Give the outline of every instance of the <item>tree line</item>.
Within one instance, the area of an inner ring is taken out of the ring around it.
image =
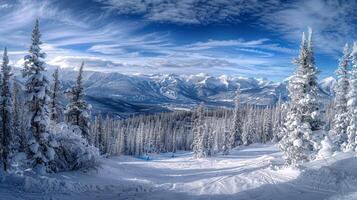
[[[149,115],[144,115],[136,116],[125,119],[116,119],[109,116],[97,115],[91,125],[91,140],[95,146],[99,148],[100,152],[107,155],[125,155],[142,156],[146,157],[151,153],[173,152],[173,156],[177,150],[194,151],[195,157],[202,157],[211,156],[217,153],[222,152],[227,155],[231,149],[239,145],[248,145],[252,143],[265,143],[274,141],[278,141],[281,136],[277,134],[281,126],[282,119],[285,115],[282,102],[279,100],[276,105],[263,107],[261,106],[245,104],[245,105],[239,103],[239,95],[237,95],[235,109],[230,109],[226,108],[210,109],[200,105],[192,111],[179,111]]]

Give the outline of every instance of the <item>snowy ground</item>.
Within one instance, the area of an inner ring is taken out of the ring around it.
[[[173,159],[170,154],[153,155],[149,161],[142,159],[125,156],[102,160],[102,165],[98,169],[85,172],[69,172],[39,177],[28,176],[24,177],[5,177],[0,184],[0,199],[13,200],[24,199],[28,200],[35,199],[69,199],[103,200],[124,199],[172,199],[258,199],[279,199],[283,200],[306,199],[357,199],[357,158],[352,154],[342,153],[330,158],[312,162],[308,164],[302,170],[282,167],[281,154],[274,145],[253,145],[249,147],[234,150],[231,155],[225,156],[219,155],[212,158],[194,160],[189,152],[178,152]]]

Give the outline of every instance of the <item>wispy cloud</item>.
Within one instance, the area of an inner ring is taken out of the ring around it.
[[[165,55],[173,55],[177,56],[182,55],[187,56],[187,54],[198,53],[204,55],[209,52],[220,51],[224,48],[224,53],[227,54],[229,50],[237,50],[244,51],[252,53],[256,53],[258,57],[264,51],[277,52],[281,53],[288,54],[296,53],[298,51],[288,48],[284,47],[267,39],[249,40],[247,41],[242,39],[234,40],[210,40],[202,42],[197,42],[186,44],[179,44],[171,43],[169,40],[162,37],[158,38],[152,37],[142,37],[140,38],[126,41],[119,44],[100,44],[91,46],[88,50],[90,52],[95,52],[104,54],[113,55],[124,54],[134,49],[140,51],[148,51],[158,56]]]
[[[204,72],[220,74],[229,73],[247,73],[256,74],[259,66],[265,66],[265,71],[269,71],[271,66],[275,66],[279,63],[283,63],[290,67],[290,57],[295,51],[281,46],[267,39],[262,39],[246,41],[241,39],[237,40],[209,40],[205,42],[198,42],[187,44],[173,44],[165,39],[161,38],[156,40],[148,40],[152,42],[138,41],[132,42],[128,41],[121,44],[110,44],[104,45],[102,44],[94,45],[88,49],[88,51],[102,54],[116,63],[118,70],[122,72],[133,72],[160,73],[164,72],[169,73],[181,73]],[[122,66],[136,66],[126,70]],[[111,67],[112,71],[116,67],[115,65]],[[149,57],[145,54],[149,52]],[[280,57],[275,56],[278,53]],[[132,53],[133,49],[137,50]],[[286,55],[282,58],[282,54]]]
[[[2,34],[0,41],[1,45],[8,46],[10,51],[13,55],[12,59],[20,59],[25,55],[18,52],[25,53],[29,45],[31,29],[36,18],[40,18],[40,24],[44,43],[43,48],[47,53],[49,60],[60,55],[79,55],[84,56],[88,55],[85,51],[87,47],[92,45],[110,43],[114,44],[122,41],[129,36],[131,32],[141,26],[136,23],[128,23],[127,21],[113,22],[109,23],[99,19],[96,15],[86,10],[74,10],[69,7],[67,8],[60,4],[60,1],[38,0],[20,0],[13,1],[10,7],[4,11],[0,17],[0,34]]]
[[[194,50],[201,50],[217,48],[222,47],[232,47],[247,48],[251,48],[268,50],[276,52],[284,53],[289,54],[294,53],[297,51],[292,49],[284,47],[278,44],[273,42],[266,38],[261,39],[246,41],[241,39],[235,40],[210,40],[206,42],[199,42],[185,46],[188,48]]]
[[[268,9],[279,4],[279,0],[268,0],[264,1],[254,0],[173,0],[169,1],[165,0],[96,0],[103,4],[103,8],[110,12],[113,12],[119,14],[129,14],[138,15],[149,21],[184,24],[204,24],[225,22],[229,21],[234,22],[239,22],[243,18],[245,14],[264,12]]]
[[[247,48],[237,48],[238,51],[248,52],[251,53],[263,55],[265,57],[270,57],[275,56],[273,55],[275,54],[271,53],[268,52],[255,49]]]
[[[7,9],[12,7],[13,6],[7,3],[2,3],[4,4],[0,4],[0,9]]]
[[[293,69],[285,66],[275,65],[260,59],[219,59],[200,57],[188,59],[182,59],[178,58],[174,59],[152,58],[131,60],[121,60],[113,61],[97,57],[77,56],[58,56],[47,63],[53,66],[62,66],[62,68],[72,69],[76,70],[82,61],[84,61],[87,70],[95,71],[116,72],[127,74],[141,74],[174,73],[190,75],[204,72],[210,74],[216,75],[229,74],[237,74],[237,70],[241,76],[251,76],[268,77],[271,79],[282,79],[287,73],[291,73]]]
[[[357,12],[355,11],[357,7],[357,1],[341,0],[323,0],[305,1],[301,1],[295,1],[289,4],[283,4],[274,11],[269,13],[262,13],[260,25],[281,35],[287,39],[292,40],[296,40],[307,27],[311,27],[314,32],[314,38],[316,46],[327,53],[333,53],[340,52],[345,42],[350,42],[357,37]]]

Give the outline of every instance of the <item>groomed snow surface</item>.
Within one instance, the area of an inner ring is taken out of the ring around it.
[[[150,155],[150,160],[125,156],[110,158],[103,158],[100,166],[95,170],[60,173],[43,176],[33,175],[29,172],[22,176],[2,176],[0,187],[0,199],[13,200],[25,199],[30,200],[34,199],[69,200],[81,199],[90,200],[145,199],[155,200],[160,199],[180,200],[195,199],[237,199],[241,200],[248,199],[279,199],[284,200],[305,199],[357,199],[357,159],[353,153],[340,153],[325,159],[313,161],[298,169],[283,166],[282,154],[274,144],[264,145],[253,144],[247,147],[235,149],[227,156],[219,155],[204,159],[193,159],[191,152],[177,152],[173,158],[171,153],[157,155],[155,154]]]

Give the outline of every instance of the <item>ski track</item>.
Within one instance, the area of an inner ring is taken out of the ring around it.
[[[331,159],[315,161],[308,164],[302,169],[283,167],[282,155],[273,144],[262,145],[254,144],[250,146],[233,150],[230,155],[225,156],[221,155],[203,159],[193,159],[191,153],[179,152],[171,159],[171,153],[157,155],[152,153],[150,161],[126,156],[116,157],[108,159],[103,158],[101,166],[97,169],[86,172],[67,172],[40,177],[20,178],[5,178],[0,184],[0,199],[13,200],[25,199],[30,200],[34,199],[55,200],[83,199],[90,200],[99,199],[103,200],[122,199],[132,200],[146,199],[150,200],[159,199],[255,199],[259,200],[272,199],[290,200],[301,199],[352,199],[357,196],[357,162],[354,155],[348,154],[337,155]]]

